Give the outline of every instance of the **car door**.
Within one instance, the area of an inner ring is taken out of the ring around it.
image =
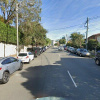
[[[19,63],[18,59],[12,57],[10,58],[13,65],[14,71],[18,70],[20,66],[20,61]]]
[[[13,63],[12,63],[10,58],[5,59],[2,63],[3,66],[6,66],[7,69],[5,70],[9,70],[10,74],[14,72],[14,70]]]

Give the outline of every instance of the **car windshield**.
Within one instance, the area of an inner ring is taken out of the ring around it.
[[[88,50],[84,49],[84,52],[88,52]]]
[[[27,53],[21,53],[17,56],[27,56]]]

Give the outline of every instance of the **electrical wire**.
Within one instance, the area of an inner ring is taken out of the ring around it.
[[[80,24],[79,24],[71,26],[65,27],[65,28],[53,29],[51,30],[60,30],[70,28],[75,27],[80,25],[84,25],[84,23]]]

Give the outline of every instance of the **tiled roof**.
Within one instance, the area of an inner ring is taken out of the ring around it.
[[[100,34],[100,33],[99,33],[92,35],[87,38],[89,38],[93,36],[99,36]]]

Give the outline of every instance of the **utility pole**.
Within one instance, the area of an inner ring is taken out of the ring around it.
[[[17,57],[18,55],[19,46],[18,35],[18,3],[16,3],[16,18],[17,18],[16,22],[17,34],[17,49],[16,47],[17,51]]]
[[[66,36],[66,45],[68,40],[67,39],[67,33]]]
[[[86,37],[86,49],[88,49],[88,26],[89,18],[87,16],[87,22],[86,20],[87,25],[86,28],[87,26]]]

